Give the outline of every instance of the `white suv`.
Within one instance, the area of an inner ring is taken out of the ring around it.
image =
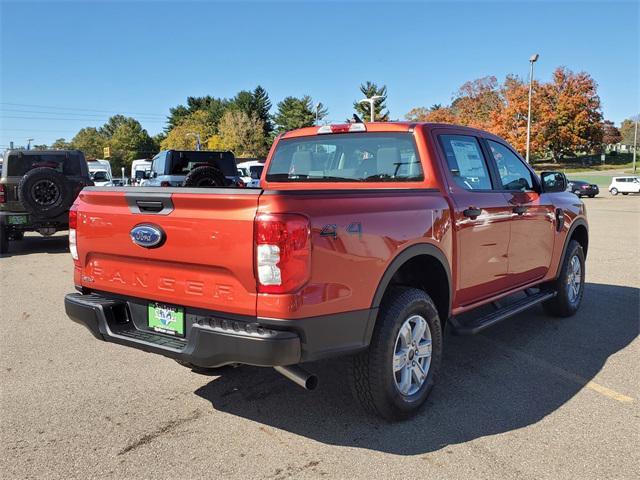
[[[626,195],[629,193],[640,193],[640,178],[633,176],[628,176],[626,177],[613,177],[612,182],[609,187],[609,191],[612,195],[616,195],[619,193]]]

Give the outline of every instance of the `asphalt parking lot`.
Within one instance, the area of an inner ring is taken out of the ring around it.
[[[611,197],[607,194],[586,200],[591,228],[586,292],[580,313],[565,320],[547,318],[539,307],[475,337],[447,337],[443,375],[422,413],[412,421],[390,424],[365,416],[355,404],[342,377],[340,360],[310,366],[320,375],[321,388],[307,393],[269,368],[225,368],[210,376],[198,375],[166,358],[98,341],[64,315],[63,294],[73,291],[71,259],[66,250],[66,235],[46,239],[30,235],[20,244],[12,243],[9,254],[1,259],[0,338],[1,438],[0,473],[1,478],[352,478],[479,478],[483,479],[636,478],[640,467],[640,343],[638,338],[640,311],[640,196]]]

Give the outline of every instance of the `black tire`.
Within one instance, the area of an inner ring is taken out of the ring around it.
[[[585,260],[583,248],[577,241],[571,239],[561,266],[559,276],[550,286],[552,291],[556,291],[556,296],[552,299],[544,303],[543,306],[547,314],[558,317],[569,317],[574,315],[578,311],[584,293],[585,273]],[[577,257],[580,264],[581,274],[579,292],[574,300],[571,299],[570,292],[569,277],[571,274],[571,262],[574,257]]]
[[[70,207],[74,200],[74,192],[72,186],[64,175],[51,168],[44,167],[40,167],[31,170],[24,175],[20,181],[18,189],[19,199],[26,210],[36,217],[45,218],[52,218],[60,215],[69,210]]]
[[[628,192],[621,192],[623,196],[624,194],[625,196],[628,195]]]
[[[610,191],[611,194],[615,196],[618,194],[618,190],[616,188],[612,188]]]
[[[590,194],[592,195],[588,195],[590,199],[591,198],[593,198],[597,195],[594,194]]]
[[[24,232],[22,231],[15,231],[10,234],[10,240],[16,241],[20,241],[23,240],[24,236]]]
[[[381,306],[368,350],[351,357],[350,366],[350,381],[353,394],[367,412],[380,416],[388,420],[397,420],[407,418],[415,414],[424,403],[431,391],[437,378],[442,358],[443,334],[437,310],[432,300],[424,291],[413,288],[396,288],[385,296],[385,300]],[[431,335],[432,348],[431,361],[426,378],[418,390],[411,395],[402,394],[396,384],[396,379],[392,364],[399,332],[406,320],[416,314],[422,316],[427,322]]]
[[[581,198],[581,195],[579,190],[574,190],[573,193],[579,198]]]
[[[187,175],[184,182],[184,187],[221,187],[226,186],[226,179],[221,170],[213,166],[200,166],[190,171]]]
[[[8,236],[8,232],[4,225],[0,222],[0,254],[5,254],[8,252],[9,240]]]

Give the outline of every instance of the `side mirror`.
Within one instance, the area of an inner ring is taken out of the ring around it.
[[[558,192],[562,192],[566,190],[567,186],[567,180],[565,175],[561,172],[542,172],[540,176],[541,178],[542,188],[543,192],[547,193]]]

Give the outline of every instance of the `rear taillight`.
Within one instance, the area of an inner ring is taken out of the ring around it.
[[[311,260],[310,224],[308,219],[302,215],[292,214],[259,214],[255,220],[255,252],[256,272],[259,293],[289,293],[298,290],[309,280]]]
[[[0,203],[6,203],[6,188],[4,184],[0,184]]]
[[[77,248],[77,205],[73,204],[71,207],[69,213],[69,249],[74,262],[78,263],[79,258]]]

